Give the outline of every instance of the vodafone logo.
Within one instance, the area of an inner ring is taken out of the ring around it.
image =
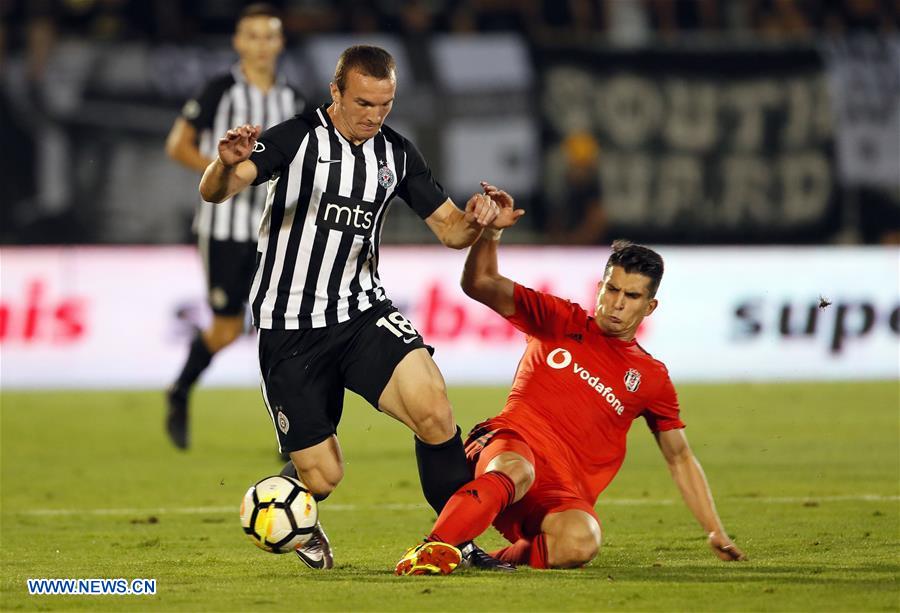
[[[548,354],[546,359],[547,363],[551,368],[558,369],[563,369],[569,366],[572,361],[572,356],[570,352],[561,348],[556,348]]]
[[[573,356],[568,350],[558,347],[549,352],[546,358],[547,365],[556,370],[562,370],[572,366],[571,373],[586,384],[603,398],[617,415],[622,415],[626,407],[617,396],[612,386],[608,386],[603,383],[599,375],[592,374],[585,366],[573,361]],[[637,384],[634,387],[633,391],[637,389]],[[638,372],[638,384],[640,376]],[[628,380],[626,376],[626,385]]]

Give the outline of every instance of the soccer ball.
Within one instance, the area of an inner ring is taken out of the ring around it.
[[[309,540],[317,522],[317,505],[313,496],[299,480],[285,476],[271,476],[261,480],[249,488],[244,496],[240,509],[241,524],[244,531],[255,544],[266,551],[277,554],[290,552],[302,546]]]

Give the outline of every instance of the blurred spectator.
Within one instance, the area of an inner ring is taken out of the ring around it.
[[[487,32],[510,31],[521,31],[525,29],[526,18],[523,3],[518,0],[458,0],[451,10],[451,21],[455,31],[474,31]]]
[[[787,40],[805,39],[811,37],[813,26],[810,9],[805,5],[801,5],[798,0],[759,0],[755,6],[755,10],[752,17],[755,28],[764,38]]]
[[[336,31],[341,27],[341,16],[333,1],[329,0],[287,0],[284,9],[284,22],[286,34],[309,34]]]
[[[548,161],[547,196],[547,229],[551,243],[589,245],[604,243],[607,231],[607,216],[602,203],[602,191],[599,168],[600,158],[600,147],[595,137],[587,132],[575,132],[566,137]]]
[[[660,37],[664,40],[671,40],[688,33],[703,31],[709,32],[716,31],[720,28],[719,10],[719,2],[715,0],[650,0],[651,14],[654,27]]]
[[[600,22],[599,4],[590,0],[531,0],[524,3],[524,13],[528,35],[532,40],[544,43],[559,42],[587,41],[596,33],[600,32]]]
[[[839,0],[830,4],[826,13],[824,26],[826,31],[833,35],[844,35],[863,32],[878,33],[885,33],[896,30],[896,19],[900,14],[900,3],[894,2],[893,12],[889,0],[884,2],[877,0]]]
[[[644,44],[650,40],[652,33],[652,24],[647,4],[643,2],[620,2],[616,0],[604,0],[603,5],[604,10],[603,17],[609,39],[613,44],[628,46]]]

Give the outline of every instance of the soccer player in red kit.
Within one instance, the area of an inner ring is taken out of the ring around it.
[[[601,541],[600,524],[594,510],[595,501],[619,470],[625,457],[627,432],[635,418],[644,417],[690,510],[704,529],[713,552],[724,561],[741,560],[745,556],[728,537],[719,518],[703,472],[684,436],[677,397],[665,365],[648,354],[634,339],[639,324],[657,308],[656,292],[663,274],[663,260],[654,250],[624,241],[615,242],[599,288],[594,316],[575,303],[521,286],[498,273],[497,248],[501,231],[488,231],[469,249],[461,284],[467,295],[492,308],[527,335],[527,344],[503,412],[472,429],[465,447],[476,477],[451,497],[424,543],[409,550],[397,565],[396,574],[447,574],[461,562],[457,546],[476,538],[492,524],[513,544],[490,555],[509,564],[526,564],[535,568],[569,568],[582,566],[597,555]],[[513,207],[512,197],[493,186],[484,184],[485,192],[503,208]]]

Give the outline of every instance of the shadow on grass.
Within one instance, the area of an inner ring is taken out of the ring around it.
[[[467,582],[493,581],[500,579],[513,585],[525,583],[532,587],[542,582],[550,584],[591,582],[632,583],[676,583],[680,584],[741,583],[764,583],[768,585],[845,585],[858,587],[862,583],[880,584],[889,589],[895,589],[892,579],[900,574],[900,564],[883,564],[792,566],[755,565],[751,562],[713,567],[700,565],[629,568],[594,566],[573,570],[537,571],[522,567],[515,573],[498,573],[469,570],[458,571],[447,577],[397,577],[389,570],[345,566],[326,572],[284,573],[284,578],[296,581],[310,580],[316,583],[343,583],[396,584],[405,580],[423,588],[430,581],[444,582],[448,585],[461,585]],[[271,574],[259,577],[271,578]]]

